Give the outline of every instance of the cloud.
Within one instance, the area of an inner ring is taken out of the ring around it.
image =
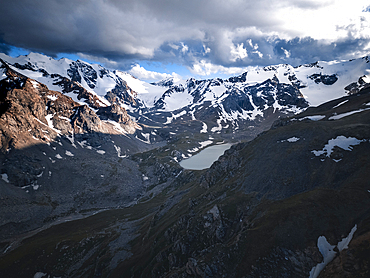
[[[195,63],[190,67],[188,68],[191,73],[195,75],[205,76],[209,76],[217,73],[222,74],[233,75],[240,74],[246,71],[246,68],[236,67],[225,67],[221,65],[216,65],[211,63],[204,60]]]
[[[165,73],[161,73],[152,71],[149,71],[137,64],[136,63],[129,71],[130,74],[141,80],[151,80],[149,81],[157,80],[161,80],[171,78],[179,78],[179,76],[175,73],[169,74]]]
[[[272,63],[301,62],[312,62],[312,59],[327,60],[331,58],[339,59],[365,53],[370,39],[370,15],[367,1],[327,0],[285,0],[277,1],[265,0],[255,1],[233,0],[228,1],[210,0],[206,1],[192,0],[185,1],[151,0],[90,0],[16,0],[2,5],[2,15],[0,19],[0,51],[9,52],[9,46],[15,46],[55,56],[59,53],[79,53],[84,57],[93,57],[105,64],[125,69],[142,60],[181,64],[193,69],[200,65],[208,65],[221,66],[220,70],[227,68],[245,67],[251,65],[267,65]],[[201,67],[207,72],[206,67]]]
[[[132,65],[128,64],[127,65],[127,61],[122,62],[118,60],[112,60],[104,57],[92,55],[90,55],[83,53],[77,53],[77,54],[82,60],[93,63],[103,64],[107,67],[113,69],[124,69],[122,68],[128,69],[132,67]]]
[[[341,53],[340,59],[351,59],[367,55],[370,51],[369,45],[370,41],[369,39],[364,39],[360,38],[356,39],[346,40],[345,39],[330,43],[306,37],[307,38],[295,38],[291,40],[275,40],[274,57],[283,57],[287,63],[294,64],[302,64],[308,61],[313,61],[324,60],[329,61],[338,59],[338,53]],[[287,55],[287,50],[289,53],[289,58]]]
[[[0,37],[0,52],[7,54],[11,51],[11,47],[7,44],[4,41],[1,37],[1,34]]]
[[[283,48],[280,49],[282,49],[284,53],[286,58],[290,58],[291,54],[291,52]]]
[[[230,52],[231,56],[232,56],[231,61],[235,61],[234,62],[239,59],[243,60],[243,59],[248,57],[248,55],[247,51],[244,47],[244,43],[239,43],[241,44],[237,44],[236,46],[232,44],[230,48],[231,48]]]
[[[181,52],[185,54],[189,49],[189,47],[183,43],[180,44],[182,45]]]

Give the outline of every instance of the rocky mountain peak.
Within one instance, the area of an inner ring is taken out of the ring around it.
[[[35,80],[22,75],[13,70],[2,60],[1,68],[5,77],[0,82],[0,118],[1,148],[3,152],[11,148],[21,148],[40,141],[46,143],[53,141],[58,136],[67,136],[75,134],[90,133],[96,132],[108,134],[112,132],[112,126],[102,121],[96,113],[87,105],[82,105],[76,102],[71,98],[63,94],[64,93],[79,91],[78,98],[83,99],[94,108],[101,109],[97,110],[104,120],[111,119],[121,126],[122,130],[125,130],[130,133],[134,132],[138,127],[127,114],[126,110],[116,104],[110,106],[102,105],[99,99],[96,95],[90,93],[76,82],[64,77],[53,76],[59,81],[55,82],[63,88],[63,93],[56,91],[49,90],[47,86]]]
[[[234,83],[245,82],[246,80],[246,78],[248,74],[248,72],[246,72],[236,77],[231,77],[227,80],[230,82]]]

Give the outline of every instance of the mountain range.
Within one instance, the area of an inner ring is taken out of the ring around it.
[[[65,59],[55,60],[39,53],[15,58],[0,53],[0,109],[1,163],[0,274],[5,277],[334,277],[367,277],[369,269],[369,158],[370,63],[368,57],[349,61],[317,62],[296,67],[285,65],[251,68],[243,74],[225,79],[183,80],[173,78],[153,83],[143,82],[126,73],[81,61]],[[197,171],[182,168],[178,162],[194,155],[207,145],[226,143],[234,144],[208,169]]]

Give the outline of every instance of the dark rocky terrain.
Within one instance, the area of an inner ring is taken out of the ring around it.
[[[324,235],[331,244],[335,245],[348,234],[356,224],[358,229],[354,236],[354,242],[359,241],[357,250],[344,249],[328,267],[331,277],[366,277],[368,273],[368,240],[366,236],[369,218],[369,198],[368,194],[370,135],[368,110],[335,120],[329,120],[331,116],[366,108],[370,98],[370,89],[359,94],[333,101],[311,109],[293,118],[289,118],[276,122],[273,128],[250,142],[235,145],[208,170],[199,173],[185,172],[181,177],[189,182],[178,188],[179,193],[171,195],[174,200],[177,194],[185,194],[175,205],[171,199],[161,206],[143,229],[142,240],[133,242],[133,256],[122,263],[121,271],[130,269],[130,273],[122,276],[153,277],[309,277],[311,269],[323,260],[317,245],[318,238]],[[356,138],[363,141],[349,150],[335,146],[330,156],[324,155],[317,156],[311,151],[322,149],[328,141],[339,136]],[[324,115],[320,121],[309,120],[306,116]],[[343,101],[347,102],[333,109]],[[326,277],[326,271],[319,276]]]
[[[301,86],[292,74],[292,84],[285,84],[273,79],[230,92],[220,106],[209,105],[192,111],[194,118],[183,112],[191,106],[172,112],[144,109],[139,102],[134,104],[138,110],[129,112],[139,121],[134,122],[121,104],[132,102],[133,91],[123,82],[105,96],[111,105],[81,86],[82,79],[93,90],[98,78],[110,73],[102,69],[98,72],[79,61],[71,66],[67,76],[54,76],[54,82],[63,81],[62,91],[53,91],[43,84],[20,73],[3,61],[0,69],[7,76],[0,81],[0,116],[1,152],[0,207],[2,214],[0,226],[0,277],[317,277],[369,277],[369,212],[370,90],[362,78],[352,84],[353,89],[348,96],[308,108],[300,92]],[[178,162],[211,137],[214,143],[223,141],[236,143],[207,170],[197,171],[182,169]],[[233,111],[255,110],[255,105],[263,109],[263,116],[238,122],[238,126],[223,128],[218,132],[200,133],[203,123],[215,128],[222,109]],[[323,260],[323,245],[318,243],[322,235],[332,247],[335,256],[320,273],[314,271]],[[329,86],[336,82],[337,75],[313,75],[311,79]],[[172,83],[165,83],[168,89],[156,105],[166,104],[165,98],[183,89]],[[276,110],[276,102],[283,107],[300,106],[303,113],[297,114]],[[212,81],[190,81],[188,86],[211,86]],[[354,230],[347,248],[341,248],[339,242],[348,236]],[[227,81],[218,80],[219,83],[244,81],[246,74]],[[194,90],[194,99],[201,102],[202,92]],[[68,96],[72,92],[86,103],[77,102]],[[181,113],[179,117],[166,124],[166,118]],[[40,71],[30,63],[32,71]]]
[[[124,158],[134,153],[152,148],[157,145],[148,145],[136,139],[133,134],[139,126],[131,120],[123,108],[115,106],[98,108],[96,113],[88,106],[77,103],[67,96],[57,91],[50,91],[46,86],[16,72],[2,63],[8,77],[0,81],[1,101],[1,116],[0,120],[1,146],[0,158],[2,162],[1,167],[2,181],[1,192],[2,212],[3,216],[1,222],[2,231],[1,236],[3,238],[37,228],[52,220],[72,213],[128,205],[144,193],[146,188],[136,162]],[[113,123],[107,119],[115,119]]]

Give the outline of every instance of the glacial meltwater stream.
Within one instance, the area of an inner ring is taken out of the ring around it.
[[[230,148],[232,144],[227,143],[227,144],[214,145],[206,148],[197,154],[187,159],[183,160],[180,162],[180,166],[184,168],[184,169],[197,170],[202,170],[210,167],[213,163],[215,161],[224,153],[224,151]]]

